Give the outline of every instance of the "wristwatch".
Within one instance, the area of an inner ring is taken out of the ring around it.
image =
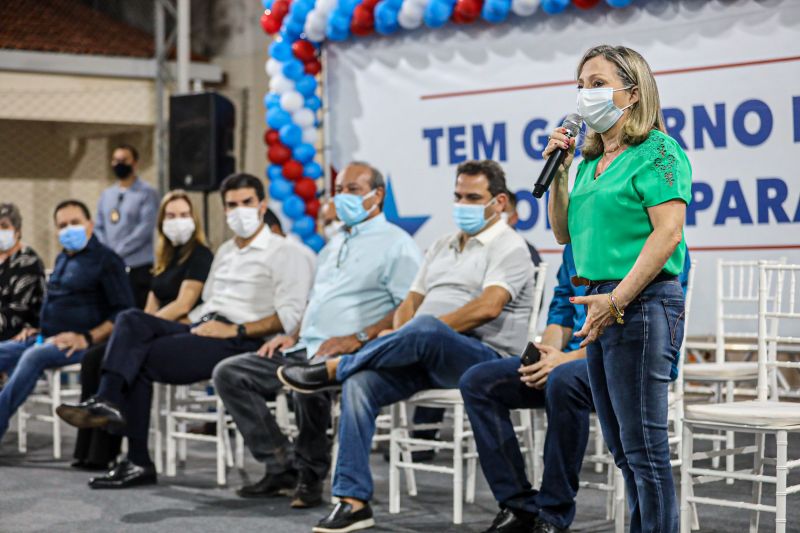
[[[87,332],[82,333],[82,335],[85,339],[87,343],[88,346],[92,346],[94,341],[93,337],[90,331],[85,331]]]
[[[358,341],[363,345],[367,343],[370,339],[369,334],[365,331],[361,331],[357,333],[356,332],[355,336]]]
[[[237,327],[237,338],[242,339],[243,339],[247,337],[247,333],[246,328],[244,324],[238,324]]]

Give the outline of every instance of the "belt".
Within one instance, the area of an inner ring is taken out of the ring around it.
[[[574,278],[578,285],[583,285],[588,286],[590,290],[602,284],[609,283],[618,283],[622,281],[618,279],[614,280],[588,280],[584,278]],[[652,281],[648,283],[646,287],[648,287],[656,283],[668,281],[678,281],[678,276],[669,273],[662,270]]]

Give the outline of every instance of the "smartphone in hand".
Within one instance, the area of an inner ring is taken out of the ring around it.
[[[528,366],[532,365],[536,363],[540,360],[541,354],[540,350],[532,342],[528,342],[528,343],[521,357],[521,366]]]

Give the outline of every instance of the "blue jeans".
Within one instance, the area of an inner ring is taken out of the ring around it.
[[[615,324],[607,328],[599,340],[587,346],[587,358],[590,382],[596,408],[605,440],[625,479],[630,515],[630,532],[673,533],[678,531],[678,515],[668,441],[668,392],[672,363],[677,360],[683,337],[684,321],[684,295],[678,281],[665,281],[649,285],[625,310],[624,325]],[[590,294],[607,294],[615,288],[617,282],[607,282],[594,287]]]
[[[45,369],[57,368],[81,362],[84,351],[77,351],[67,358],[66,351],[62,351],[52,344],[35,345],[35,336],[23,342],[19,342],[11,340],[0,343],[0,372],[6,372],[11,371],[8,381],[0,393],[0,439],[4,435],[8,428],[9,421],[18,408],[22,405],[34,389],[39,378]]]
[[[528,387],[521,382],[519,372],[520,358],[515,357],[479,364],[468,370],[461,379],[460,388],[472,426],[482,469],[495,498],[502,507],[537,515],[543,520],[559,528],[568,528],[575,516],[575,498],[579,488],[579,476],[589,435],[589,416],[593,406],[586,361],[582,359],[562,364],[553,369],[543,390]],[[544,447],[544,470],[540,491],[534,490],[525,474],[525,464],[510,416],[510,410],[545,407],[549,421]]]
[[[376,418],[381,408],[409,397],[420,390],[435,388],[456,388],[463,373],[475,364],[496,359],[500,356],[476,338],[457,333],[435,317],[421,316],[413,319],[393,334],[374,340],[355,354],[341,357],[337,370],[337,379],[343,383],[339,429],[339,449],[332,493],[339,497],[349,497],[364,501],[372,500],[373,485],[369,464],[369,457]]]

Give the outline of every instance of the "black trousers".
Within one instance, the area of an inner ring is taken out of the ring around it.
[[[128,268],[128,276],[134,296],[135,304],[138,309],[144,309],[149,291],[151,286],[153,264],[148,264],[136,267]]]
[[[242,354],[219,363],[214,370],[213,377],[215,388],[244,438],[245,443],[255,459],[265,464],[268,473],[274,474],[297,469],[302,480],[311,483],[324,480],[328,474],[331,462],[331,443],[326,433],[331,421],[331,398],[327,392],[308,395],[298,394],[294,396],[295,412],[299,433],[292,445],[283,433],[265,402],[283,387],[277,376],[277,370],[281,365],[306,362],[306,350],[301,350],[288,355],[276,354],[271,358],[261,357],[254,353]]]
[[[121,407],[127,421],[125,433],[132,442],[146,442],[150,421],[150,412],[153,382],[183,385],[210,379],[217,363],[233,355],[257,350],[262,341],[255,339],[217,339],[191,334],[189,325],[161,319],[138,310],[128,310],[118,314],[113,332],[107,347],[103,365],[103,373],[112,372],[124,378],[125,387],[119,392],[123,399]]]
[[[74,454],[75,459],[95,465],[107,465],[115,461],[120,452],[122,437],[108,432],[102,429],[82,429],[78,431]],[[81,401],[87,400],[96,393],[100,382],[102,362],[105,354],[107,343],[103,343],[93,346],[86,351],[82,360],[80,377],[81,385]]]

